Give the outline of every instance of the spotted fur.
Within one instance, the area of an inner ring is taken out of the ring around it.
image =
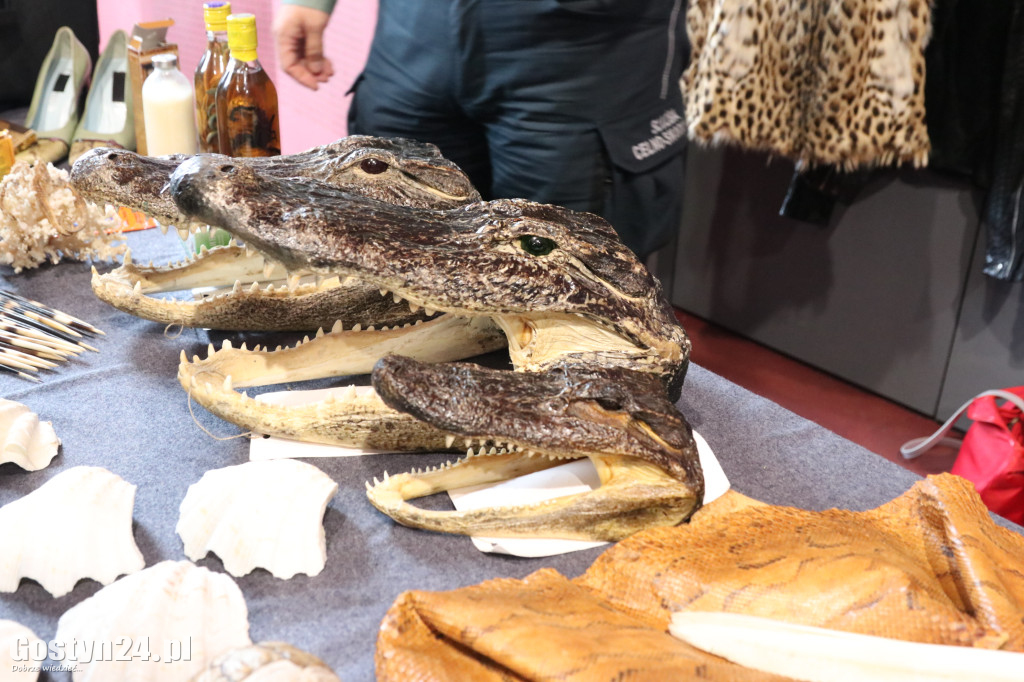
[[[919,166],[927,162],[929,143],[925,121],[924,90],[925,70],[924,49],[930,34],[929,0],[691,0],[687,19],[692,48],[691,64],[684,76],[689,137],[705,143],[728,142],[790,158],[802,165],[835,164],[850,169],[860,166],[912,163]]]

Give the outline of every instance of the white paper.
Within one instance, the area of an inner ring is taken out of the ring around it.
[[[588,491],[599,487],[600,481],[590,459],[583,459],[507,481],[452,490],[448,493],[458,511],[486,507],[528,504],[551,498]],[[506,554],[524,557],[538,557],[566,553],[599,546],[609,543],[573,540],[509,538],[484,538],[472,537],[473,543],[480,551]],[[729,481],[709,445],[697,432],[693,432],[705,480],[704,504],[708,504],[725,493],[730,487]]]

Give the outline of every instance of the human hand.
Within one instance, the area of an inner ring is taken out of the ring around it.
[[[300,83],[314,90],[318,89],[319,83],[325,83],[334,73],[332,62],[323,55],[323,33],[330,15],[323,11],[297,5],[279,4],[275,14],[273,28],[278,61],[281,68]]]

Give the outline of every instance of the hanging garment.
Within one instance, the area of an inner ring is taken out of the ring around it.
[[[691,0],[686,23],[692,45],[692,59],[683,79],[689,137],[705,143],[729,142],[793,159],[800,165],[833,164],[846,168],[911,162],[919,166],[927,162],[929,146],[924,107],[924,48],[929,37],[930,9],[926,0]]]

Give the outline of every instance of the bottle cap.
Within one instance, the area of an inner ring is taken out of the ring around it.
[[[204,3],[204,17],[205,27],[207,31],[216,32],[227,30],[227,18],[231,11],[231,6],[230,2],[217,1]]]
[[[151,61],[156,69],[167,70],[171,70],[177,68],[177,55],[170,53],[162,53],[152,57]]]
[[[240,61],[251,61],[257,59],[257,37],[255,17],[251,12],[241,14],[232,14],[227,17],[228,45],[232,57]]]

